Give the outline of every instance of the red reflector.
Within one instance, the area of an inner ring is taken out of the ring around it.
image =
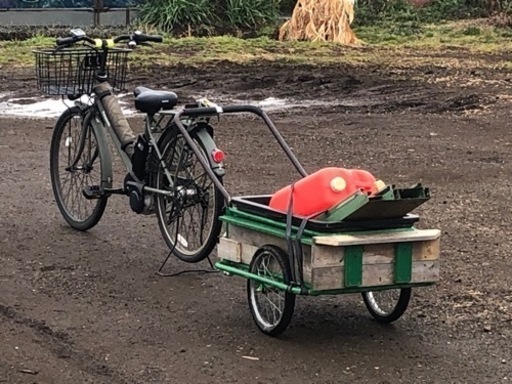
[[[220,149],[216,149],[212,151],[212,156],[213,160],[217,163],[221,163],[224,160],[225,156],[223,152],[224,151],[218,150]]]

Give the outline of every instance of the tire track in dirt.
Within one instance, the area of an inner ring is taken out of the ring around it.
[[[118,371],[110,367],[87,351],[78,348],[66,332],[55,330],[45,324],[45,322],[25,316],[10,306],[0,304],[0,316],[13,324],[28,328],[42,338],[44,343],[43,347],[49,350],[53,355],[59,359],[65,359],[70,362],[80,370],[97,377],[106,378],[110,384],[138,384],[141,382],[125,377],[124,373]]]

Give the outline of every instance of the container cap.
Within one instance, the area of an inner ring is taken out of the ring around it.
[[[337,192],[341,192],[342,191],[346,188],[347,184],[344,178],[342,177],[337,176],[332,179],[330,185],[333,191]]]
[[[381,180],[376,180],[373,185],[372,192],[372,194],[375,194],[380,192],[386,188],[388,186]]]

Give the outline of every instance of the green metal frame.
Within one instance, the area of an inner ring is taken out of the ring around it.
[[[412,260],[413,244],[410,242],[403,243],[397,243],[395,246],[395,268],[394,270],[395,274],[394,278],[396,283],[407,283],[411,281],[412,275]]]
[[[219,270],[224,272],[229,275],[234,275],[263,283],[264,284],[286,291],[290,292],[296,295],[307,295],[312,296],[333,295],[359,293],[363,292],[405,288],[422,287],[434,285],[434,282],[416,283],[399,283],[391,285],[368,287],[349,287],[341,289],[329,290],[313,290],[307,283],[305,286],[306,290],[301,289],[301,287],[279,281],[272,280],[249,272],[249,266],[246,264],[233,262],[225,260],[222,260],[215,263],[215,267]]]
[[[286,223],[283,223],[257,215],[253,214],[231,207],[227,207],[224,215],[220,216],[219,219],[227,224],[228,232],[229,234],[229,224],[282,238],[286,238]],[[397,232],[402,232],[415,231],[414,227],[401,228],[397,228],[382,230],[354,231],[348,231],[341,233],[347,235],[354,234],[373,234]],[[326,233],[305,229],[300,240],[302,244],[312,245],[314,242],[313,236],[320,236],[339,235],[340,233]],[[291,231],[292,235],[297,233],[299,227],[295,226],[292,226]]]
[[[355,245],[343,247],[344,251],[344,271],[342,275],[344,288],[332,290],[315,290],[307,283],[303,288],[297,285],[284,283],[281,276],[276,276],[277,281],[260,276],[250,272],[247,264],[234,262],[222,259],[215,264],[216,268],[230,275],[234,275],[257,281],[298,295],[309,295],[314,296],[343,294],[414,287],[418,287],[434,285],[435,282],[412,283],[412,266],[413,242],[401,242],[395,244],[394,273],[394,284],[383,286],[362,287],[363,279],[363,259],[364,245]],[[224,215],[220,216],[220,220],[226,223],[227,236],[229,237],[229,229],[231,225],[286,239],[286,223],[280,222],[240,210],[232,206],[228,206]],[[305,229],[299,242],[306,245],[314,245],[314,236],[324,236],[346,234],[374,234],[404,232],[414,231],[416,229],[412,226],[405,228],[395,228],[383,230],[352,231],[330,234]],[[348,211],[353,211],[362,206],[367,198],[355,195],[353,199],[347,204],[338,206],[333,213],[339,216],[346,216]],[[425,194],[425,190],[420,186],[407,192],[416,195]],[[383,199],[393,199],[393,191],[391,188],[381,194]],[[292,226],[292,236],[298,232],[298,226]]]
[[[282,238],[286,238],[286,223],[282,223],[256,215],[245,212],[231,207],[227,207],[225,214],[219,217],[219,219],[229,225],[230,224],[263,233],[268,234]],[[301,238],[301,243],[311,245],[313,236],[321,235],[321,233],[305,229]],[[292,225],[292,234],[298,232],[298,227]]]
[[[352,246],[346,247],[344,257],[344,285],[348,288],[352,288],[359,287],[362,283],[363,261],[363,246],[361,245]]]

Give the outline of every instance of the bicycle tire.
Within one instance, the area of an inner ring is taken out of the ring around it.
[[[75,201],[79,199],[79,205],[90,206],[90,212],[83,216],[79,216],[70,209],[68,202],[63,192],[63,183],[60,176],[60,150],[62,145],[68,149],[68,167],[65,168],[65,174],[72,178],[80,178],[80,175],[89,175],[97,168],[100,174],[97,185],[101,184],[103,177],[103,172],[101,163],[105,157],[102,151],[102,146],[98,142],[92,126],[84,126],[84,121],[85,113],[78,107],[73,107],[68,109],[60,116],[55,125],[52,137],[50,149],[50,171],[53,194],[59,210],[67,223],[73,228],[80,231],[85,231],[92,228],[99,222],[105,210],[108,198],[107,194],[95,199],[87,199],[83,193],[83,188],[74,192]],[[76,167],[77,160],[76,153],[73,157],[69,153],[74,143],[75,149],[81,150],[76,147],[79,143],[85,130],[86,137],[78,161],[82,160],[86,145],[91,144],[93,139],[96,143],[96,148],[92,154],[90,149],[85,153],[90,157],[88,161],[92,163],[86,166],[80,165],[85,169],[69,169]],[[73,120],[78,123],[72,133],[71,127],[65,136],[67,126],[72,124]],[[79,132],[78,138],[74,139],[73,133]],[[99,160],[98,166],[92,166],[95,160]],[[61,141],[66,137],[64,143]],[[73,162],[70,167],[71,158]]]
[[[172,234],[169,227],[172,223],[171,218],[174,210],[180,209],[178,205],[183,204],[182,199],[175,189],[172,201],[167,197],[159,194],[155,196],[156,203],[155,207],[160,230],[167,245],[174,255],[181,260],[190,263],[197,263],[208,257],[215,247],[221,230],[222,224],[219,218],[224,207],[224,199],[222,194],[205,172],[180,131],[175,127],[170,127],[162,136],[159,143],[159,149],[175,184],[187,190],[196,191],[196,195],[204,194],[203,188],[199,186],[198,177],[192,178],[186,178],[180,177],[180,163],[175,166],[175,172],[173,176],[173,158],[168,165],[169,154],[174,158],[177,145],[181,145],[181,151],[188,151],[187,155],[195,158],[200,171],[205,173],[200,176],[211,182],[208,187],[213,189],[212,218],[208,232],[199,242],[197,249],[187,249],[192,242],[188,235],[180,232],[179,223],[180,216],[185,216],[187,209],[193,209],[199,202],[189,206],[181,212],[176,213],[176,232]],[[158,189],[169,189],[165,173],[158,159],[153,159],[153,164],[158,164],[153,185]],[[192,132],[191,136],[206,159],[206,148],[199,136]],[[167,213],[169,202],[171,213]],[[218,180],[222,183],[222,177],[217,176]],[[167,224],[168,217],[171,223]]]

